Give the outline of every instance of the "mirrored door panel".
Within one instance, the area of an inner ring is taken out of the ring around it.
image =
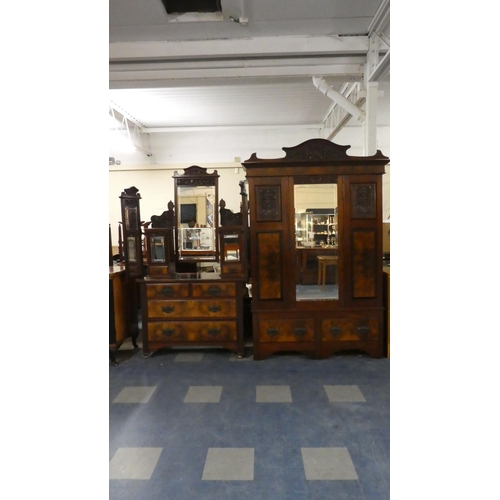
[[[339,296],[338,213],[337,183],[319,183],[309,184],[304,182],[294,184],[295,255],[296,259],[296,301],[338,300]]]

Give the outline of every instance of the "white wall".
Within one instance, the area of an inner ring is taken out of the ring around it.
[[[207,168],[210,173],[216,169],[219,174],[219,198],[226,200],[226,207],[238,213],[241,199],[239,195],[239,181],[246,179],[240,161],[245,161],[255,152],[260,159],[279,158],[284,156],[283,147],[293,147],[309,139],[320,137],[320,131],[315,129],[301,129],[291,128],[271,130],[237,130],[158,133],[150,134],[150,146],[154,156],[148,157],[142,153],[124,154],[110,149],[109,155],[122,162],[120,166],[109,166],[109,223],[111,224],[113,244],[118,245],[118,226],[121,219],[119,197],[124,189],[133,186],[139,189],[141,197],[141,221],[149,221],[152,215],[159,215],[167,209],[167,203],[174,200],[173,174],[176,169],[181,174],[183,169],[193,165]],[[345,127],[334,139],[335,143],[352,146],[346,153],[356,156],[363,156],[363,131],[361,127]],[[378,127],[377,148],[385,155],[390,157],[389,127]],[[383,192],[384,220],[390,214],[389,191],[389,165],[383,179]]]

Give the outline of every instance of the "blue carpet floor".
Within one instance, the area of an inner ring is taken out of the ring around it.
[[[118,366],[109,369],[110,405],[109,409],[110,429],[110,500],[211,500],[302,500],[306,499],[345,500],[389,500],[389,359],[374,359],[358,354],[335,355],[325,360],[313,360],[296,353],[279,354],[262,361],[254,361],[251,355],[241,360],[228,351],[215,349],[190,349],[160,351],[145,359],[141,350],[122,349],[117,352]]]

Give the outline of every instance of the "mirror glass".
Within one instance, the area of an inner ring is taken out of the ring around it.
[[[127,236],[127,241],[128,261],[131,263],[137,262],[136,247],[136,238],[133,236],[129,236],[128,238]]]
[[[338,258],[338,217],[337,184],[333,183],[323,184],[294,184],[295,237],[296,275],[296,301],[331,300],[339,300]]]
[[[235,232],[233,233],[224,234],[221,240],[221,249],[220,247],[221,256],[223,256],[225,261],[234,261],[232,262],[240,261],[240,256],[241,234]]]
[[[178,245],[178,256],[179,260],[216,260],[216,232],[215,223],[216,197],[216,186],[177,186],[177,201],[178,207],[177,211]]]
[[[166,259],[165,258],[165,243],[164,236],[152,236],[150,241],[151,243],[151,262],[158,263],[164,263]]]
[[[138,221],[138,208],[136,207],[125,207],[125,228],[128,230],[136,230],[139,228]]]

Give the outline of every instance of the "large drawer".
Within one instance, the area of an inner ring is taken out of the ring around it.
[[[358,341],[377,340],[379,336],[379,322],[377,317],[368,318],[346,318],[324,319],[322,322],[322,341]]]
[[[152,322],[148,323],[148,338],[150,342],[190,341],[194,342],[199,341],[235,341],[237,338],[237,326],[235,321],[210,321],[198,322],[192,321],[186,322],[176,321],[168,322]]]
[[[208,318],[217,317],[236,317],[236,301],[233,299],[220,299],[216,300],[183,300],[185,301],[151,300],[148,301],[148,318],[179,318],[183,317],[190,318],[199,318],[204,317]]]
[[[179,283],[172,284],[146,284],[146,294],[148,299],[151,298],[165,299],[166,298],[185,298],[189,297],[189,284],[185,283],[179,284]]]
[[[314,341],[314,319],[308,319],[282,320],[278,319],[269,319],[259,321],[259,342],[289,342]]]

